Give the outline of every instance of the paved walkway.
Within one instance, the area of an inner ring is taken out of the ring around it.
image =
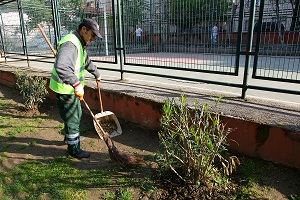
[[[241,97],[242,91],[240,88],[195,82],[152,76],[141,75],[133,73],[124,73],[124,79],[127,81],[148,83],[149,84],[161,85],[165,87],[175,87],[182,91],[187,90],[192,90],[198,93],[201,93],[209,95],[213,94],[218,95],[224,95],[236,98]],[[139,66],[124,65],[124,70],[144,72],[149,72],[159,74],[165,74],[177,76],[183,76],[191,78],[197,78],[207,80],[216,80],[229,83],[242,84],[243,70],[243,66],[242,66],[238,77],[234,76],[219,75],[206,73],[199,73],[171,70],[166,70],[159,68],[151,68]],[[248,89],[246,93],[246,99],[255,99],[261,101],[273,102],[290,105],[296,107],[300,107],[300,95],[296,95],[272,92]],[[283,88],[298,91],[299,89],[299,84],[294,84],[281,82],[257,80],[249,78],[249,84],[254,85],[258,85],[268,87]],[[113,71],[101,70],[102,78],[111,80],[120,81],[121,73]],[[49,71],[52,69],[52,64],[48,63],[36,62],[31,61],[29,63],[31,67]],[[119,64],[113,64],[96,62],[97,67],[116,69],[120,69]],[[11,58],[7,64],[27,67],[28,65],[26,61],[18,62],[14,62]],[[156,54],[151,54],[153,58],[158,59],[161,63],[161,59],[168,60],[168,57],[164,58]],[[109,57],[107,61],[113,61],[113,57]],[[206,59],[197,57],[197,59],[208,60]],[[0,62],[4,62],[3,57]],[[242,59],[240,63],[245,63]],[[132,58],[133,54],[128,59]],[[138,59],[137,57],[133,61]],[[51,61],[54,59],[48,59]],[[131,60],[127,60],[128,63]]]

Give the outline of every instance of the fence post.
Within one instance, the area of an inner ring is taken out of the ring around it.
[[[57,0],[51,0],[52,11],[53,19],[54,30],[55,38],[55,48],[57,47],[58,41],[59,41],[61,37],[60,36],[60,23],[58,9],[58,5]]]
[[[2,48],[1,51],[3,52],[1,52],[1,56],[2,58],[2,53],[3,53],[5,59],[5,63],[7,64],[6,49],[6,42],[4,41],[5,35],[5,31],[3,30],[5,30],[3,21],[2,14],[0,14],[1,20],[2,27],[1,25],[0,30],[0,34],[2,47],[0,48]]]
[[[118,20],[118,25],[119,33],[117,33],[118,35],[118,41],[119,39],[118,47],[117,49],[119,50],[120,62],[120,68],[121,76],[121,80],[123,80],[124,76],[123,78],[124,71],[123,73],[124,61],[124,52],[123,39],[122,35],[123,37],[122,26],[122,10],[120,2],[120,0],[117,0],[117,4]]]
[[[23,13],[21,0],[17,0],[18,8],[19,11],[20,25],[22,35],[23,49],[25,55],[27,59],[27,64],[29,68],[29,61],[27,48],[26,37],[26,33],[25,24],[23,16]]]
[[[242,95],[242,99],[245,99],[246,93],[247,87],[248,89],[248,78],[249,72],[250,58],[252,54],[252,49],[253,33],[255,14],[255,10],[256,0],[252,0],[254,1],[251,1],[250,13],[249,20],[248,33],[248,37],[246,49],[246,54],[245,65],[243,82]]]

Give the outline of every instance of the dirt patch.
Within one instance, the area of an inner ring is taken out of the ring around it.
[[[40,161],[68,155],[66,149],[67,147],[63,141],[64,137],[59,131],[58,127],[62,124],[55,102],[48,100],[45,101],[39,111],[29,112],[23,109],[23,100],[20,94],[15,90],[0,84],[0,98],[6,102],[5,109],[0,109],[0,116],[5,117],[13,123],[14,118],[22,119],[22,123],[39,123],[38,127],[31,131],[26,131],[17,134],[13,140],[9,140],[9,136],[0,136],[0,148],[10,144],[5,150],[6,155],[8,159],[2,161],[2,166],[0,170],[9,169],[18,164],[29,161]],[[155,170],[155,163],[151,162],[147,162],[145,166],[140,166],[134,169],[134,176],[145,177],[151,176],[154,180],[156,190],[149,193],[145,193],[137,188],[131,188],[132,194],[132,199],[154,199],[228,199],[228,195],[238,195],[238,191],[245,185],[244,174],[242,170],[238,170],[231,179],[232,183],[229,186],[228,190],[220,192],[218,188],[213,188],[188,186],[181,182],[171,173],[167,176],[162,176]],[[290,199],[292,194],[300,196],[300,174],[299,170],[293,169],[263,161],[259,159],[251,159],[247,158],[247,161],[242,160],[242,165],[256,166],[248,169],[252,176],[260,183],[255,186],[255,190],[260,191],[259,199]],[[75,167],[81,170],[98,169],[110,169],[121,166],[119,164],[111,161],[107,149],[105,142],[101,140],[95,130],[92,118],[85,109],[81,125],[82,135],[85,139],[81,143],[82,149],[91,152],[91,158],[79,160],[73,159]],[[145,158],[148,156],[153,156],[154,152],[159,148],[159,140],[156,132],[134,124],[119,119],[123,132],[121,135],[113,138],[114,143],[121,151],[138,157]],[[98,199],[105,191],[112,190],[117,190],[113,186],[110,188],[89,188],[87,199]],[[118,172],[118,176],[133,174],[132,169],[128,168],[121,168]],[[36,144],[27,149],[22,147],[32,143]],[[249,160],[255,163],[255,165],[248,164]],[[95,114],[99,111],[94,111]]]

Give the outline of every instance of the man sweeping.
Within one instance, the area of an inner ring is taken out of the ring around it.
[[[93,19],[87,18],[80,23],[77,30],[67,35],[60,40],[57,46],[57,52],[50,80],[50,89],[56,93],[56,99],[60,115],[64,122],[65,141],[68,145],[67,150],[69,154],[73,157],[80,159],[89,157],[90,153],[82,150],[80,147],[80,123],[82,114],[82,110],[80,100],[82,100],[84,95],[84,76],[85,70],[94,75],[96,81],[100,81],[100,72],[86,54],[86,45],[96,39],[96,37],[102,38],[99,32],[99,25]]]

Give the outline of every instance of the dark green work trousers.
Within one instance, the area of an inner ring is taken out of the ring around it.
[[[56,97],[57,103],[59,110],[60,115],[64,122],[64,129],[66,142],[68,146],[68,151],[71,155],[75,155],[79,152],[80,148],[80,124],[82,113],[81,105],[80,101],[75,95],[71,94],[60,94],[56,93]]]

